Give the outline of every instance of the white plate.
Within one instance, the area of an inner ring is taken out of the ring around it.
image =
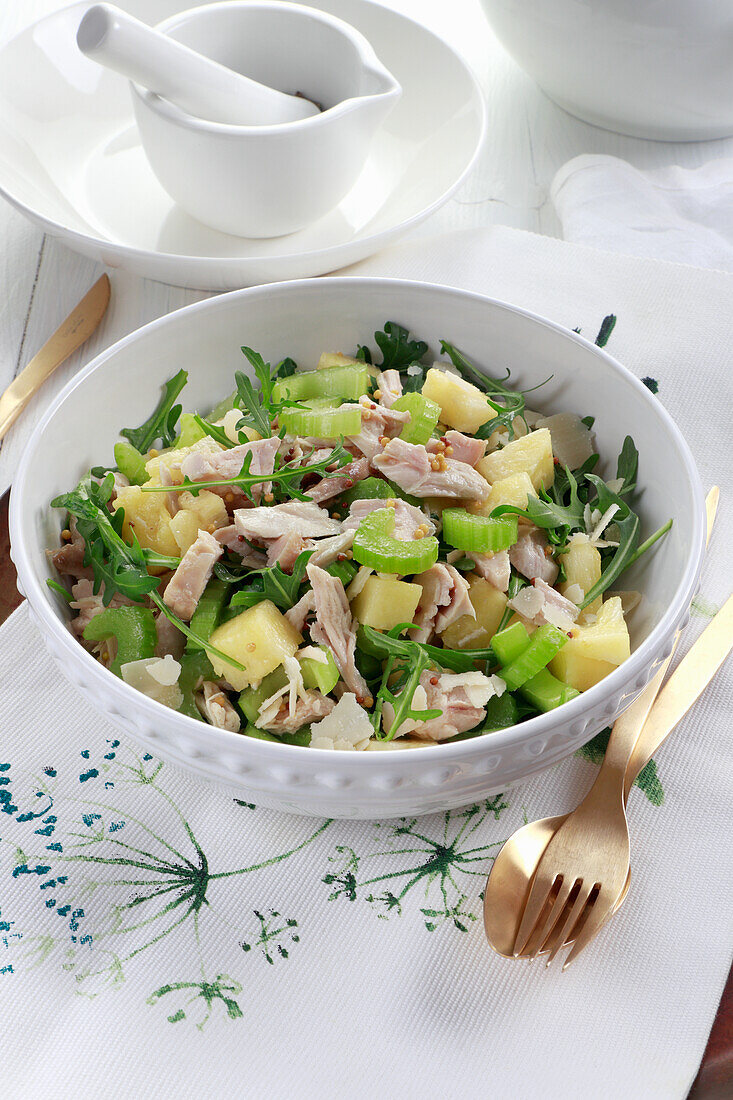
[[[451,196],[472,166],[485,130],[485,110],[481,91],[466,64],[451,48],[421,25],[367,0],[308,0],[313,6],[340,16],[362,32],[403,87],[403,96],[376,139],[364,170],[353,190],[333,212],[303,231],[280,238],[258,240],[228,236],[207,228],[177,208],[155,179],[140,146],[126,81],[84,57],[75,45],[76,28],[88,4],[76,4],[39,21],[0,50],[0,193],[31,219],[81,253],[114,267],[177,285],[216,290],[326,273],[366,257],[429,215]],[[128,0],[122,5],[152,25],[191,5],[182,0]]]

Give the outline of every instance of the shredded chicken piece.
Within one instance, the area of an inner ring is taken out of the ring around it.
[[[83,561],[85,550],[85,541],[78,531],[75,518],[72,518],[69,527],[71,539],[56,550],[49,552],[49,556],[55,568],[60,574],[74,577],[92,579],[92,574],[91,568],[83,566]]]
[[[550,555],[550,548],[546,536],[538,529],[534,528],[522,535],[517,542],[508,551],[510,561],[516,570],[528,579],[533,581],[538,577],[549,584],[553,583],[557,577],[559,570],[557,565]]]
[[[195,698],[196,703],[203,716],[215,727],[232,732],[239,732],[241,727],[240,717],[226,695],[216,683],[209,681],[203,681],[201,695],[197,694]]]
[[[252,541],[264,541],[277,538],[294,531],[302,537],[323,537],[340,533],[341,527],[339,522],[330,518],[328,512],[312,502],[291,501],[276,505],[234,510],[234,522],[239,534]]]
[[[342,467],[335,476],[324,478],[304,494],[314,502],[319,503],[328,500],[353,487],[356,482],[363,480],[370,475],[370,460],[364,457]]]
[[[390,439],[398,435],[410,418],[410,414],[406,412],[398,412],[377,403],[365,395],[359,402],[362,409],[362,426],[359,435],[346,437],[348,442],[370,460],[382,451],[384,445],[382,441],[386,438]]]
[[[190,620],[212,574],[214,565],[223,553],[223,545],[206,531],[200,530],[195,541],[186,552],[166,588],[163,597],[165,603],[182,619],[186,621]]]
[[[303,632],[305,625],[307,616],[315,610],[315,597],[312,590],[308,590],[295,605],[284,613],[286,618],[290,623],[299,633]]]
[[[224,548],[239,555],[242,559],[243,564],[255,569],[264,567],[267,563],[266,554],[250,546],[243,535],[239,534],[235,524],[216,530],[214,537],[222,544]]]
[[[314,552],[309,559],[310,564],[325,567],[350,550],[354,542],[355,530],[348,529],[333,537],[322,539],[316,542],[312,540],[305,540],[305,549],[316,548]]]
[[[402,541],[412,541],[419,528],[425,534],[434,534],[435,525],[427,512],[400,499],[372,499],[355,500],[342,524],[342,530],[351,530],[355,532],[366,515],[386,507],[392,508],[395,516],[394,537]]]
[[[500,591],[507,592],[511,575],[510,559],[508,551],[504,550],[491,554],[470,553],[470,556],[474,563],[476,573]]]
[[[285,572],[292,572],[293,567],[299,555],[303,550],[305,545],[303,538],[298,532],[293,530],[288,532],[277,538],[267,541],[267,566],[271,567],[277,564]]]
[[[337,704],[331,698],[314,689],[309,689],[299,698],[292,714],[290,713],[287,700],[283,697],[277,710],[272,717],[260,718],[261,727],[275,733],[292,733],[330,714]]]
[[[412,640],[426,643],[433,633],[440,633],[458,618],[465,616],[475,619],[476,614],[469,597],[469,586],[461,573],[452,566],[438,562],[424,573],[414,578],[416,583],[421,584],[423,591],[413,619],[418,627],[407,632]]]
[[[394,482],[404,491],[420,497],[444,497],[480,501],[486,499],[489,493],[489,486],[485,479],[468,464],[442,455],[431,455],[424,446],[415,445],[398,438],[390,440],[382,453],[375,456],[372,461],[374,468]]]
[[[70,625],[73,632],[81,637],[86,627],[96,615],[106,610],[103,600],[103,586],[96,595],[93,590],[93,581],[86,577],[82,577],[72,585],[71,593],[73,598],[69,606],[78,613],[71,621]],[[132,606],[132,601],[116,592],[108,605],[110,609],[116,609],[123,606]]]
[[[356,638],[353,620],[342,582],[319,567],[308,563],[307,574],[312,586],[315,602],[316,619],[310,629],[312,639],[315,643],[327,646],[331,651],[338,669],[349,689],[355,694],[358,701],[370,705],[372,700],[367,684],[355,665],[355,648]]]
[[[182,632],[178,629],[162,611],[158,611],[155,616],[157,635],[157,643],[154,656],[164,657],[166,654],[170,654],[177,660],[182,656],[185,646],[186,639]]]
[[[274,469],[274,461],[281,442],[277,436],[266,439],[258,440],[220,451],[199,451],[190,453],[182,460],[180,468],[183,475],[193,481],[224,480],[237,477],[248,454],[252,455],[249,473],[258,476],[270,474]],[[270,491],[271,482],[263,482],[252,487],[252,496],[259,500],[261,495]],[[231,491],[231,487],[223,487],[211,489],[221,494]]]
[[[403,393],[403,389],[400,374],[396,369],[389,369],[378,374],[376,379],[377,387],[380,392],[380,403],[386,408],[391,409],[395,401],[399,399]]]
[[[427,452],[436,454],[442,453],[458,461],[464,462],[473,467],[484,457],[486,450],[486,441],[468,436],[455,430],[450,430],[439,440],[431,440],[426,445]]]
[[[473,728],[479,724],[485,716],[485,705],[492,696],[503,694],[506,686],[499,676],[487,676],[479,672],[455,674],[444,673],[439,675],[427,670],[420,675],[420,683],[413,696],[412,709],[417,710],[438,709],[442,712],[439,717],[425,721],[407,719],[398,727],[397,736],[412,735],[423,740],[442,741]],[[382,726],[388,731],[394,721],[394,709],[389,702],[384,704]]]

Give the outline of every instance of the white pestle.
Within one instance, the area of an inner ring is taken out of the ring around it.
[[[135,83],[172,102],[188,114],[213,122],[244,126],[271,125],[297,121],[319,114],[319,108],[307,98],[286,94],[261,84],[194,51],[112,5],[99,4],[90,8],[82,18],[77,34],[77,46],[86,56],[119,73]]]

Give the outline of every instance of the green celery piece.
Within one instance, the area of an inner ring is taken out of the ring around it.
[[[185,652],[180,659],[181,669],[178,683],[183,696],[183,700],[179,708],[179,712],[196,719],[204,721],[194,701],[194,694],[203,680],[216,680],[216,675],[207,655],[203,650],[195,653]]]
[[[384,572],[405,575],[421,573],[431,567],[437,561],[439,550],[438,540],[432,535],[408,542],[396,539],[392,534],[395,522],[393,509],[386,506],[365,516],[356,532],[352,551],[353,557],[359,564],[368,566]]]
[[[277,691],[288,683],[288,679],[282,664],[271,673],[264,677],[256,688],[249,688],[240,693],[238,704],[240,709],[250,723],[256,724],[262,704]]]
[[[182,413],[180,419],[180,433],[173,447],[180,448],[184,448],[189,447],[204,437],[206,433],[202,427],[198,424],[193,414],[186,413]]]
[[[345,588],[349,584],[356,574],[357,570],[357,566],[349,559],[342,561],[335,561],[324,568],[326,572],[340,580]]]
[[[325,439],[334,441],[342,437],[358,435],[361,431],[362,417],[362,408],[356,404],[340,408],[303,409],[293,408],[286,408],[279,414],[279,424],[288,432],[295,435]]]
[[[303,658],[300,662],[303,681],[305,688],[313,688],[319,690],[325,695],[332,691],[339,679],[339,672],[330,651],[322,647],[318,647],[328,660],[324,663],[313,658]]]
[[[431,437],[440,417],[441,410],[438,405],[418,392],[410,392],[397,399],[393,404],[393,410],[410,413],[410,420],[403,428],[399,437],[408,443],[425,445]]]
[[[252,722],[249,721],[242,733],[246,736],[266,741],[275,742],[279,742],[280,738],[269,732],[256,727]]]
[[[288,744],[309,747],[311,739],[311,726],[305,726],[296,731],[291,733],[285,732],[279,735],[281,742]]]
[[[500,664],[505,665],[509,664],[523,653],[530,643],[530,636],[523,624],[519,621],[515,623],[496,633],[491,641],[491,648]]]
[[[114,637],[117,642],[117,652],[109,667],[114,674],[121,677],[121,666],[132,661],[154,657],[157,643],[157,630],[153,613],[147,608],[127,606],[115,609],[108,608],[96,615],[85,628],[83,636],[86,641],[103,641]]]
[[[550,625],[543,625],[536,630],[530,638],[528,646],[508,664],[502,667],[499,674],[511,692],[519,688],[543,669],[567,641],[567,636],[561,631]]]
[[[486,711],[486,717],[478,728],[457,735],[449,739],[451,743],[472,738],[507,728],[517,724],[519,717],[518,707],[516,701],[508,691],[501,696],[495,696],[488,700]]]
[[[190,630],[207,642],[221,620],[228,589],[226,584],[214,577],[208,584],[198,603],[190,622]],[[186,644],[187,651],[192,652],[203,649],[200,644],[189,638]]]
[[[289,400],[299,401],[321,397],[337,397],[347,400],[357,399],[368,392],[369,384],[369,371],[367,366],[359,364],[339,366],[310,372],[300,372],[279,380],[274,384],[272,394],[273,403]]]
[[[451,508],[444,510],[442,514],[444,539],[451,546],[468,552],[495,553],[507,549],[518,540],[518,520],[516,515],[508,515],[497,518],[486,517],[469,513],[463,509]]]
[[[211,410],[206,419],[210,422],[215,422],[222,419],[226,413],[235,407],[235,399],[239,392],[235,390],[234,392],[220,402]]]
[[[150,476],[145,466],[146,458],[130,442],[117,442],[114,447],[114,453],[115,461],[120,473],[126,477],[134,485],[141,485],[148,481]]]
[[[520,694],[541,712],[546,712],[552,710],[580,694],[577,690],[565,684],[552,674],[547,668],[543,668],[519,688]]]

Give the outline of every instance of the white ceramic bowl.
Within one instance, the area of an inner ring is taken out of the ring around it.
[[[733,134],[733,16],[730,4],[713,0],[504,0],[480,0],[494,32],[515,60],[557,104],[581,119],[607,129],[642,138],[683,141],[724,137]]]
[[[561,760],[609,723],[633,700],[671,649],[677,629],[686,623],[702,563],[705,521],[703,494],[692,457],[678,429],[655,397],[616,361],[581,337],[519,309],[463,291],[400,280],[327,278],[278,284],[236,292],[195,304],[151,323],[103,352],[64,389],[38,426],[25,451],[14,482],[10,512],[12,555],[34,620],[62,673],[107,717],[152,752],[204,776],[244,790],[255,802],[287,811],[341,817],[380,817],[423,813],[457,806],[500,790]],[[395,751],[352,753],[279,745],[221,731],[171,711],[132,689],[89,656],[67,629],[65,604],[47,588],[47,549],[58,545],[62,518],[47,502],[70,487],[89,466],[110,460],[120,426],[142,422],[159,398],[161,383],[182,367],[190,373],[183,407],[207,409],[231,390],[233,371],[247,369],[239,348],[246,342],[274,362],[289,354],[303,367],[312,367],[323,349],[351,350],[359,343],[373,344],[373,333],[395,319],[428,342],[437,358],[440,338],[449,339],[490,373],[511,369],[513,381],[524,389],[554,375],[534,399],[542,409],[596,415],[596,437],[607,477],[615,474],[615,458],[628,432],[640,449],[640,511],[647,534],[673,516],[671,534],[624,577],[623,588],[639,588],[646,597],[631,619],[633,650],[630,659],[594,688],[555,711],[513,728],[461,743]]]
[[[364,167],[375,133],[401,95],[400,85],[379,60],[367,40],[345,22],[320,10],[289,3],[250,0],[211,4],[185,11],[159,24],[157,29],[224,65],[284,92],[302,91],[323,106],[323,112],[309,119],[269,126],[236,126],[210,122],[189,115],[172,103],[132,83],[133,106],[143,148],[159,183],[183,209],[201,222],[224,233],[253,238],[277,237],[298,231],[331,211],[352,188]]]

